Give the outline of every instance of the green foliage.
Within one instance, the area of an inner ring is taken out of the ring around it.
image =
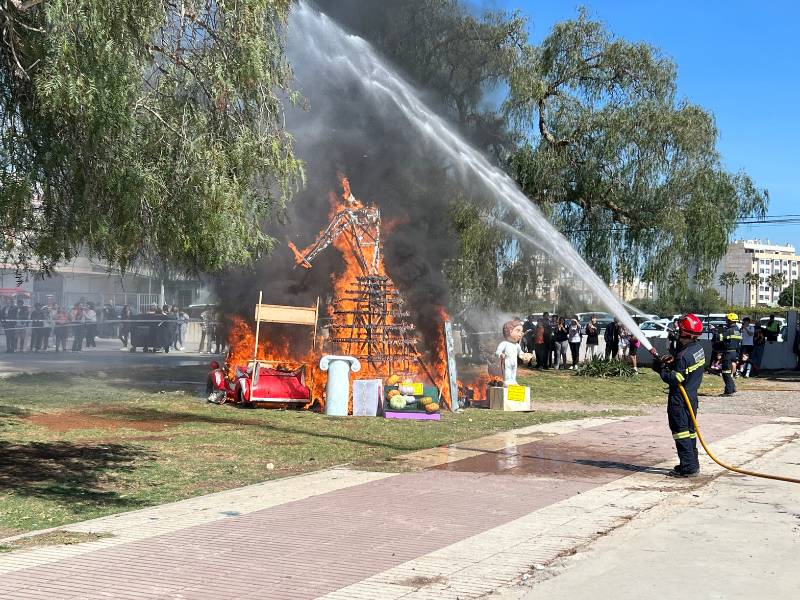
[[[234,3],[152,0],[105,2],[98,0],[46,0],[23,9],[6,2],[0,10],[5,23],[4,51],[0,60],[2,137],[0,141],[0,225],[4,231],[6,261],[23,268],[51,268],[57,261],[74,256],[81,248],[125,269],[136,261],[166,262],[189,271],[213,271],[231,263],[246,263],[270,248],[271,240],[260,232],[259,221],[279,213],[301,173],[289,136],[282,129],[282,97],[295,98],[289,87],[290,69],[284,58],[284,28],[291,0],[244,0]]]
[[[714,312],[726,312],[728,307],[726,300],[722,298],[716,290],[708,288],[702,290],[678,287],[660,294],[657,299],[636,300],[632,303],[642,312],[669,316],[680,313],[691,312],[706,314]]]
[[[788,307],[800,305],[800,281],[796,280],[794,282],[781,292],[778,301],[779,306]]]
[[[594,357],[591,360],[581,363],[576,372],[577,375],[585,377],[591,377],[604,379],[613,377],[628,378],[635,376],[636,374],[632,365],[620,359],[609,359]]]
[[[513,141],[505,118],[486,101],[486,95],[505,83],[518,54],[518,47],[525,38],[525,21],[519,15],[500,12],[487,12],[479,16],[472,14],[460,0],[393,0],[389,2],[365,2],[361,0],[317,0],[317,4],[327,13],[375,45],[418,86],[434,94],[443,109],[478,146],[500,156],[507,154]]]
[[[766,278],[766,283],[771,287],[773,292],[779,290],[787,281],[785,273],[774,273]]]
[[[725,298],[728,302],[728,291],[732,289],[735,285],[739,283],[739,278],[735,272],[725,272],[720,275],[719,280],[719,284],[725,287],[726,291],[726,296]]]
[[[469,139],[504,162],[531,199],[568,238],[603,279],[651,280],[676,297],[687,294],[689,265],[700,265],[700,275],[708,274],[707,285],[739,217],[765,213],[768,196],[743,173],[731,174],[722,169],[716,147],[717,132],[711,115],[696,104],[677,100],[675,65],[653,47],[614,38],[601,24],[580,13],[577,19],[557,24],[541,45],[528,44],[521,16],[500,13],[470,14],[458,0],[400,0],[390,3],[365,3],[358,0],[321,0],[322,8],[374,43],[419,86],[431,91]],[[456,298],[511,307],[545,298],[558,271],[534,250],[517,245],[505,232],[495,230],[486,216],[504,219],[510,217],[480,198],[462,198],[454,188],[451,214],[462,252],[456,264],[448,265],[447,274]],[[496,113],[498,83],[509,86],[504,115]],[[572,304],[571,298],[558,298],[561,303]],[[463,208],[467,201],[479,208]]]
[[[673,286],[686,287],[688,277],[676,277],[694,264],[708,270],[725,252],[738,218],[765,213],[768,199],[766,191],[758,189],[747,174],[725,172],[716,149],[717,132],[712,115],[699,106],[676,98],[676,66],[653,46],[618,39],[582,10],[576,19],[557,24],[540,46],[524,46],[520,62],[511,73],[507,110],[527,139],[510,159],[509,166],[525,192],[545,210],[601,276],[610,279],[620,257],[626,257],[619,274],[627,280],[637,277],[662,284],[669,280]]]
[[[702,289],[707,288],[710,284],[713,278],[713,271],[708,268],[702,268],[695,271],[694,279],[698,286]]]

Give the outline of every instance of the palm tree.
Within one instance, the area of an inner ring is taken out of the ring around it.
[[[761,282],[760,274],[754,273],[748,273],[743,276],[742,281],[748,288],[748,298],[749,304],[754,305],[758,303],[753,301],[753,286],[757,287],[756,288],[756,293],[755,295],[756,301],[758,296],[757,293],[757,289]]]
[[[720,275],[719,280],[719,284],[725,287],[726,296],[725,297],[726,302],[728,302],[728,291],[739,282],[739,279],[735,272],[725,272]],[[732,303],[732,297],[731,300]]]
[[[696,271],[694,275],[695,281],[701,290],[705,290],[709,285],[713,279],[713,270],[706,268],[701,268]]]
[[[779,294],[786,281],[786,277],[784,273],[774,273],[767,278],[767,284],[771,287],[771,291],[770,295],[771,301],[774,301],[774,296],[776,288]]]

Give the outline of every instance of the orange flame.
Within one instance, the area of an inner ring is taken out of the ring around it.
[[[343,272],[331,274],[335,312],[332,304],[323,308],[322,313],[331,317],[338,331],[351,331],[349,335],[358,340],[367,339],[367,329],[355,322],[358,303],[351,291],[357,284],[358,278],[367,275],[386,276],[380,242],[376,239],[374,244],[359,238],[355,230],[346,227],[331,243],[345,260]],[[314,343],[309,351],[299,355],[287,337],[277,337],[263,331],[258,344],[258,360],[273,362],[278,366],[292,369],[305,364],[308,369],[306,383],[311,387],[314,400],[322,402],[325,378],[319,369],[319,346],[326,353],[343,353],[353,348],[354,354],[360,340],[345,348],[335,348],[322,336],[321,344]],[[439,311],[440,323],[437,339],[429,341],[432,349],[429,357],[420,356],[421,360],[431,367],[427,369],[415,362],[411,372],[398,374],[413,380],[435,385],[440,391],[440,401],[445,406],[451,406],[453,400],[450,393],[444,327],[447,314],[443,307]],[[252,328],[242,318],[234,317],[229,336],[230,351],[228,373],[232,377],[236,367],[245,365],[254,358],[255,339]],[[331,193],[329,218],[333,221],[340,212],[364,209],[365,204],[353,196],[348,178],[340,175],[342,190],[341,197]],[[362,369],[355,375],[360,379],[384,379],[391,375],[391,363],[377,366],[362,361]],[[302,252],[290,244],[296,263],[306,268],[312,267]],[[384,316],[387,326],[400,323],[394,315]],[[398,220],[383,229],[385,235],[394,225],[405,221]]]

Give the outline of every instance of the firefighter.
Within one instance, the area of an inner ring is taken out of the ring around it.
[[[726,324],[724,328],[718,329],[714,336],[714,342],[713,347],[714,351],[722,354],[722,369],[721,373],[724,383],[724,396],[731,396],[736,392],[736,388],[733,375],[736,372],[737,362],[741,346],[742,336],[736,325],[738,321],[738,315],[735,313],[730,313],[726,315]]]
[[[698,317],[693,314],[688,314],[678,319],[678,338],[674,351],[660,359],[653,349],[654,359],[653,368],[669,386],[667,412],[669,425],[680,462],[668,475],[675,477],[692,477],[699,474],[696,432],[684,400],[679,388],[679,384],[683,385],[696,415],[698,408],[698,390],[702,381],[705,364],[705,356],[703,348],[697,340],[703,329],[702,323]]]

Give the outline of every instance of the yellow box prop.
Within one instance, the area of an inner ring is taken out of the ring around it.
[[[488,388],[489,404],[490,409],[494,410],[511,411],[531,411],[532,407],[530,395],[530,388],[525,386],[513,385],[506,387],[492,387]]]

